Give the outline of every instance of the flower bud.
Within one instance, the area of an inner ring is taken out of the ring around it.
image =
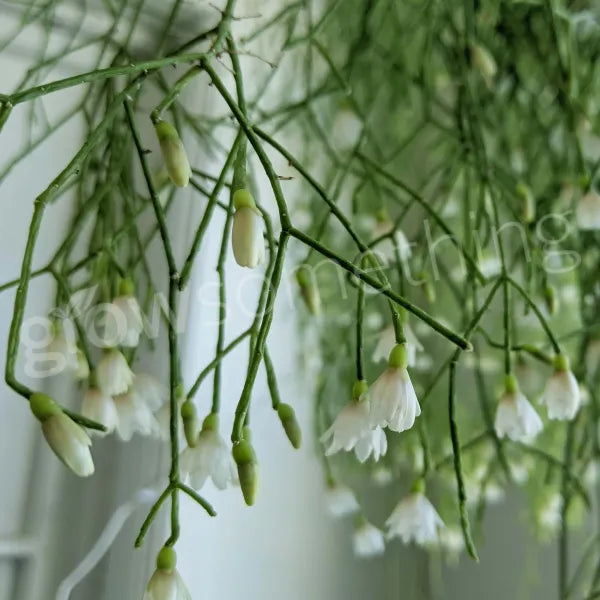
[[[390,368],[398,368],[403,369],[407,367],[408,361],[407,350],[405,344],[397,344],[392,350],[389,357],[388,363]]]
[[[198,440],[198,421],[195,406],[191,400],[185,400],[181,407],[181,414],[184,432],[187,443],[189,447],[195,447]]]
[[[497,70],[497,66],[494,58],[487,48],[479,44],[474,44],[471,49],[471,60],[473,65],[481,74],[487,80],[492,79],[496,74]]]
[[[30,408],[32,412],[40,422],[43,434],[48,444],[59,459],[77,475],[81,477],[86,477],[94,473],[94,466],[90,452],[91,440],[84,429],[67,416],[53,399],[44,394],[34,393],[30,399]]]
[[[233,446],[232,455],[237,465],[239,480],[245,502],[248,506],[252,506],[255,501],[258,484],[257,464],[256,457],[254,450],[250,443],[246,440],[245,439]]]
[[[310,313],[316,316],[320,314],[321,310],[321,300],[318,286],[310,272],[308,265],[301,265],[296,273],[296,278],[299,285],[302,297],[307,308]]]
[[[265,257],[265,251],[263,235],[263,220],[251,193],[245,189],[241,189],[234,192],[233,200],[235,211],[233,219],[232,236],[233,251],[236,262],[243,267],[254,268],[263,262]]]
[[[170,178],[175,185],[179,187],[183,187],[187,186],[191,175],[191,169],[185,149],[177,131],[171,124],[165,121],[160,121],[155,125],[155,129],[159,142],[164,161]]]
[[[544,300],[547,308],[550,315],[556,314],[558,307],[559,301],[554,286],[548,285],[544,290]]]
[[[295,449],[299,449],[301,445],[302,433],[299,425],[297,421],[294,409],[288,404],[280,403],[277,408],[277,412],[285,432],[290,442]]]
[[[536,213],[536,202],[530,188],[525,183],[519,182],[516,187],[516,193],[520,198],[522,202],[521,212],[523,223],[529,224],[535,221]]]

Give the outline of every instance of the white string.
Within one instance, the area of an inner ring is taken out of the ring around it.
[[[159,492],[152,488],[142,488],[135,493],[131,499],[117,508],[107,523],[103,531],[88,553],[75,569],[62,580],[57,589],[56,600],[67,600],[73,590],[94,568],[100,561],[111,546],[127,520],[140,505],[153,503],[159,498]]]

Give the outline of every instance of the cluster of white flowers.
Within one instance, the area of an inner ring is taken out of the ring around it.
[[[389,354],[388,367],[375,382],[369,392],[366,381],[360,380],[354,384],[351,401],[339,413],[331,426],[321,437],[321,442],[327,445],[326,455],[329,456],[342,450],[349,451],[354,450],[356,456],[360,462],[365,462],[371,455],[376,462],[387,452],[387,440],[384,428],[399,432],[411,428],[420,412],[420,407],[407,370],[408,354],[406,344],[394,345]]]

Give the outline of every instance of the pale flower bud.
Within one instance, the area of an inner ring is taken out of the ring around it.
[[[494,58],[487,48],[479,44],[474,44],[471,50],[471,58],[473,66],[477,69],[486,80],[492,79],[497,74],[497,66]]]
[[[263,221],[261,215],[249,190],[241,189],[235,192],[233,199],[235,210],[232,231],[232,243],[235,260],[242,267],[254,268],[262,263],[265,258],[265,249],[263,235]]]
[[[176,552],[171,548],[166,546],[162,548],[157,557],[157,567],[149,582],[142,600],[191,600],[191,596],[176,568]]]
[[[42,430],[47,442],[58,458],[77,475],[81,477],[86,477],[94,474],[94,466],[90,451],[91,441],[84,429],[73,421],[70,417],[66,415],[53,399],[43,394],[35,393],[30,397],[30,407],[32,412],[41,423]]]
[[[248,506],[252,506],[255,501],[258,484],[257,462],[255,453],[251,444],[247,440],[243,440],[234,446],[232,451],[233,457],[237,465],[239,481],[241,487],[245,502]]]
[[[192,173],[185,149],[177,131],[174,126],[165,121],[159,121],[155,126],[156,132],[169,177],[176,186],[181,187],[187,186]]]

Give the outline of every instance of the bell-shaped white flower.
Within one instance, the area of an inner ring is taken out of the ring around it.
[[[83,398],[81,414],[85,417],[102,424],[106,427],[106,431],[102,432],[92,432],[97,435],[103,436],[113,432],[117,426],[118,422],[118,416],[116,407],[112,397],[105,394],[91,383],[90,386],[85,393]]]
[[[131,388],[131,393],[144,403],[154,412],[160,409],[167,401],[169,397],[169,390],[151,375],[144,373],[136,373]]]
[[[600,194],[594,190],[591,190],[579,200],[576,210],[576,218],[578,227],[582,230],[595,230],[600,229]]]
[[[357,512],[360,508],[359,504],[352,490],[346,486],[332,480],[328,481],[325,493],[325,501],[328,512],[332,517],[340,518],[351,514]]]
[[[98,363],[96,370],[96,375],[98,387],[107,395],[113,396],[127,392],[133,381],[134,377],[132,372],[125,358],[121,352],[116,349],[110,349],[103,352],[102,356]]]
[[[351,401],[340,412],[329,429],[321,436],[320,442],[328,446],[324,455],[329,456],[343,450],[350,451],[366,436],[371,432],[369,401],[367,397],[367,384],[363,379],[354,384]],[[361,454],[365,452],[363,447]]]
[[[353,535],[353,546],[354,554],[359,557],[366,558],[380,555],[384,553],[385,549],[385,541],[383,532],[363,518],[359,519]]]
[[[444,525],[443,521],[431,503],[424,494],[422,482],[418,482],[413,488],[413,492],[399,502],[386,522],[389,538],[400,537],[404,543],[414,542],[419,545],[429,544],[437,540],[439,531]]]
[[[193,600],[176,568],[176,553],[172,548],[164,546],[159,553],[157,559],[157,567],[150,580],[144,593],[143,600]]]
[[[186,151],[177,131],[171,124],[165,121],[159,121],[155,126],[155,130],[158,138],[161,150],[167,171],[171,180],[176,186],[181,187],[187,186],[192,173]]]
[[[373,362],[380,362],[387,359],[394,348],[396,344],[396,339],[395,330],[393,325],[388,325],[380,334],[379,339],[372,356]],[[407,366],[415,366],[417,358],[417,352],[423,351],[423,347],[411,327],[405,320],[403,324],[403,329],[406,340],[407,362]]]
[[[107,339],[118,340],[117,344],[126,347],[136,347],[139,343],[139,339],[143,329],[143,320],[141,308],[134,294],[134,285],[131,279],[127,278],[121,282],[118,296],[114,298],[111,304],[111,310],[115,311],[115,318],[111,320],[114,326],[120,330],[112,332],[106,332]]]
[[[371,455],[375,461],[378,461],[381,457],[386,455],[387,449],[387,438],[385,432],[381,427],[377,426],[369,431],[360,438],[354,447],[354,451],[357,458],[363,464]]]
[[[135,433],[145,436],[157,434],[159,426],[150,408],[133,393],[118,394],[113,397],[114,403],[118,417],[116,428],[116,432],[123,441],[129,441]]]
[[[265,260],[265,245],[263,236],[264,226],[262,217],[250,192],[244,188],[235,192],[233,200],[235,208],[232,230],[232,243],[234,256],[237,263],[243,267],[255,268]]]
[[[569,367],[568,358],[560,354],[555,357],[555,369],[553,374],[547,382],[541,402],[547,406],[549,419],[566,420],[572,420],[576,415],[580,405],[580,393],[579,386],[575,377]]]
[[[235,483],[237,479],[237,471],[236,466],[232,458],[231,449],[219,433],[218,428],[218,417],[215,413],[211,413],[205,419],[195,446],[186,448],[181,455],[181,472],[184,479],[189,479],[190,486],[199,491],[204,485],[209,476],[217,488],[223,490],[229,485]]]
[[[387,427],[393,431],[400,432],[412,427],[416,417],[420,415],[421,411],[413,386],[406,368],[407,364],[407,350],[405,344],[395,345],[389,356],[388,367],[379,377],[372,386],[370,395],[371,403],[371,426]]]
[[[34,393],[30,399],[30,407],[33,413],[41,423],[42,431],[48,444],[60,460],[77,475],[81,477],[86,477],[94,474],[94,466],[90,450],[91,440],[83,428],[77,424],[68,416],[62,410],[51,398],[43,394]]]
[[[497,434],[500,438],[506,436],[515,441],[530,441],[540,432],[543,426],[542,422],[536,411],[523,394],[519,391],[516,379],[513,375],[507,375],[506,380],[505,391],[499,401],[496,414],[494,426]]]
[[[45,349],[46,358],[55,366],[46,373],[49,375],[57,374],[65,370],[76,371],[78,367],[77,346],[75,339],[75,331],[73,323],[67,319],[61,320],[53,320],[51,328],[51,337],[48,342]]]

